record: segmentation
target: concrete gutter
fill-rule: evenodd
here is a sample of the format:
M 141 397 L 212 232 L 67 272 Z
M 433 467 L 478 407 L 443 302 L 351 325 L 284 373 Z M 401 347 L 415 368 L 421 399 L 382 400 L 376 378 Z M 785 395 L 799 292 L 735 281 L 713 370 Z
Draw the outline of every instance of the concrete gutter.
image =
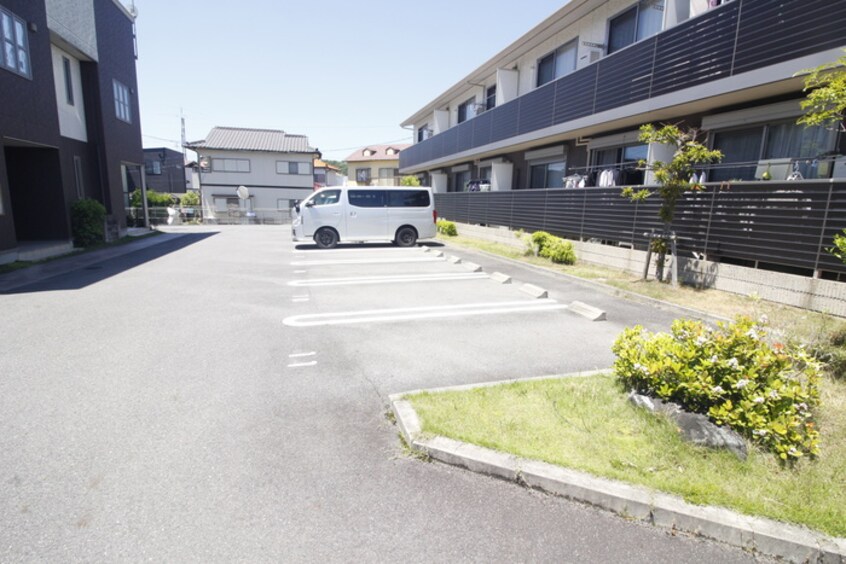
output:
M 627 518 L 640 520 L 662 528 L 696 535 L 767 555 L 798 563 L 810 562 L 846 564 L 846 539 L 830 537 L 806 528 L 763 518 L 747 516 L 724 508 L 693 505 L 675 496 L 561 467 L 535 460 L 526 459 L 440 436 L 424 435 L 417 412 L 405 397 L 420 391 L 389 396 L 400 432 L 411 449 L 439 461 L 510 481 L 532 488 L 611 511 Z M 505 381 L 426 390 L 430 392 L 458 391 L 503 384 L 522 380 Z M 550 376 L 531 380 L 585 376 L 608 371 L 594 371 L 590 373 Z

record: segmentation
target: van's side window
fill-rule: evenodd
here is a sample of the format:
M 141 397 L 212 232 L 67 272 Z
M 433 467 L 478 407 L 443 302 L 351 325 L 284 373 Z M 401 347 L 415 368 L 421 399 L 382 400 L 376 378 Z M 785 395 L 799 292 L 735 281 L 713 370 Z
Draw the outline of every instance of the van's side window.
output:
M 388 207 L 428 207 L 430 204 L 430 199 L 428 191 L 424 190 L 417 191 L 388 191 L 389 198 Z
M 348 193 L 349 202 L 352 206 L 373 208 L 385 206 L 385 190 L 349 190 Z
M 340 190 L 323 190 L 318 192 L 312 200 L 313 206 L 319 206 L 337 204 L 340 198 Z

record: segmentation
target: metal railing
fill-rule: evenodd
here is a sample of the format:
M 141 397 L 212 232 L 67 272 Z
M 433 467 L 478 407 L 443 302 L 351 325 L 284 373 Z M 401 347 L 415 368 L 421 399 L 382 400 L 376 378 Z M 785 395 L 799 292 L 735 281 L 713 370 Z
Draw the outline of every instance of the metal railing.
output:
M 846 266 L 828 252 L 834 236 L 846 228 L 846 181 L 799 181 L 795 182 L 748 182 L 705 186 L 704 190 L 685 194 L 678 202 L 672 228 L 677 234 L 679 251 L 686 256 L 704 257 L 712 261 L 745 264 L 808 275 L 826 273 L 827 278 L 846 273 Z M 446 193 L 435 194 L 435 201 L 439 217 L 464 223 L 503 226 L 530 231 L 542 230 L 568 239 L 596 241 L 646 250 L 650 232 L 660 232 L 663 226 L 658 216 L 661 201 L 657 194 L 637 204 L 622 197 L 620 188 L 588 188 L 567 190 L 560 189 Z
M 271 225 L 288 224 L 292 221 L 290 209 L 260 208 L 249 210 L 240 209 L 214 210 L 204 209 L 200 207 L 183 207 L 177 206 L 170 209 L 177 213 L 171 214 L 166 207 L 149 207 L 150 226 L 159 225 L 173 225 L 198 223 L 228 225 L 250 225 L 254 224 Z M 143 226 L 144 222 L 142 208 L 126 208 L 128 226 Z
M 636 102 L 811 54 L 846 45 L 846 2 L 825 0 L 734 0 L 624 49 L 429 138 L 400 152 L 400 169 L 404 169 L 558 124 Z

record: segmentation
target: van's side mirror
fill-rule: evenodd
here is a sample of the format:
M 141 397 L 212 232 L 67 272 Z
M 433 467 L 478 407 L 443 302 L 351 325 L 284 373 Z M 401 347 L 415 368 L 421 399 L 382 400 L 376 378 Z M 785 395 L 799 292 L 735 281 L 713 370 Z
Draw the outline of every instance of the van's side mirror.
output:
M 310 201 L 305 204 L 306 207 L 313 207 L 315 205 L 314 202 L 315 201 Z

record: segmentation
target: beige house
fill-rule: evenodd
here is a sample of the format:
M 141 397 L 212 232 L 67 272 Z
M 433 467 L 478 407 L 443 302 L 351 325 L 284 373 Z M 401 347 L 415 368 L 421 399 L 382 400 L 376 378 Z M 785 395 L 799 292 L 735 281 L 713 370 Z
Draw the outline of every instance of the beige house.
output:
M 348 185 L 359 186 L 395 186 L 400 184 L 399 165 L 399 153 L 411 145 L 407 144 L 393 144 L 391 145 L 369 145 L 358 150 L 346 158 L 348 165 Z

